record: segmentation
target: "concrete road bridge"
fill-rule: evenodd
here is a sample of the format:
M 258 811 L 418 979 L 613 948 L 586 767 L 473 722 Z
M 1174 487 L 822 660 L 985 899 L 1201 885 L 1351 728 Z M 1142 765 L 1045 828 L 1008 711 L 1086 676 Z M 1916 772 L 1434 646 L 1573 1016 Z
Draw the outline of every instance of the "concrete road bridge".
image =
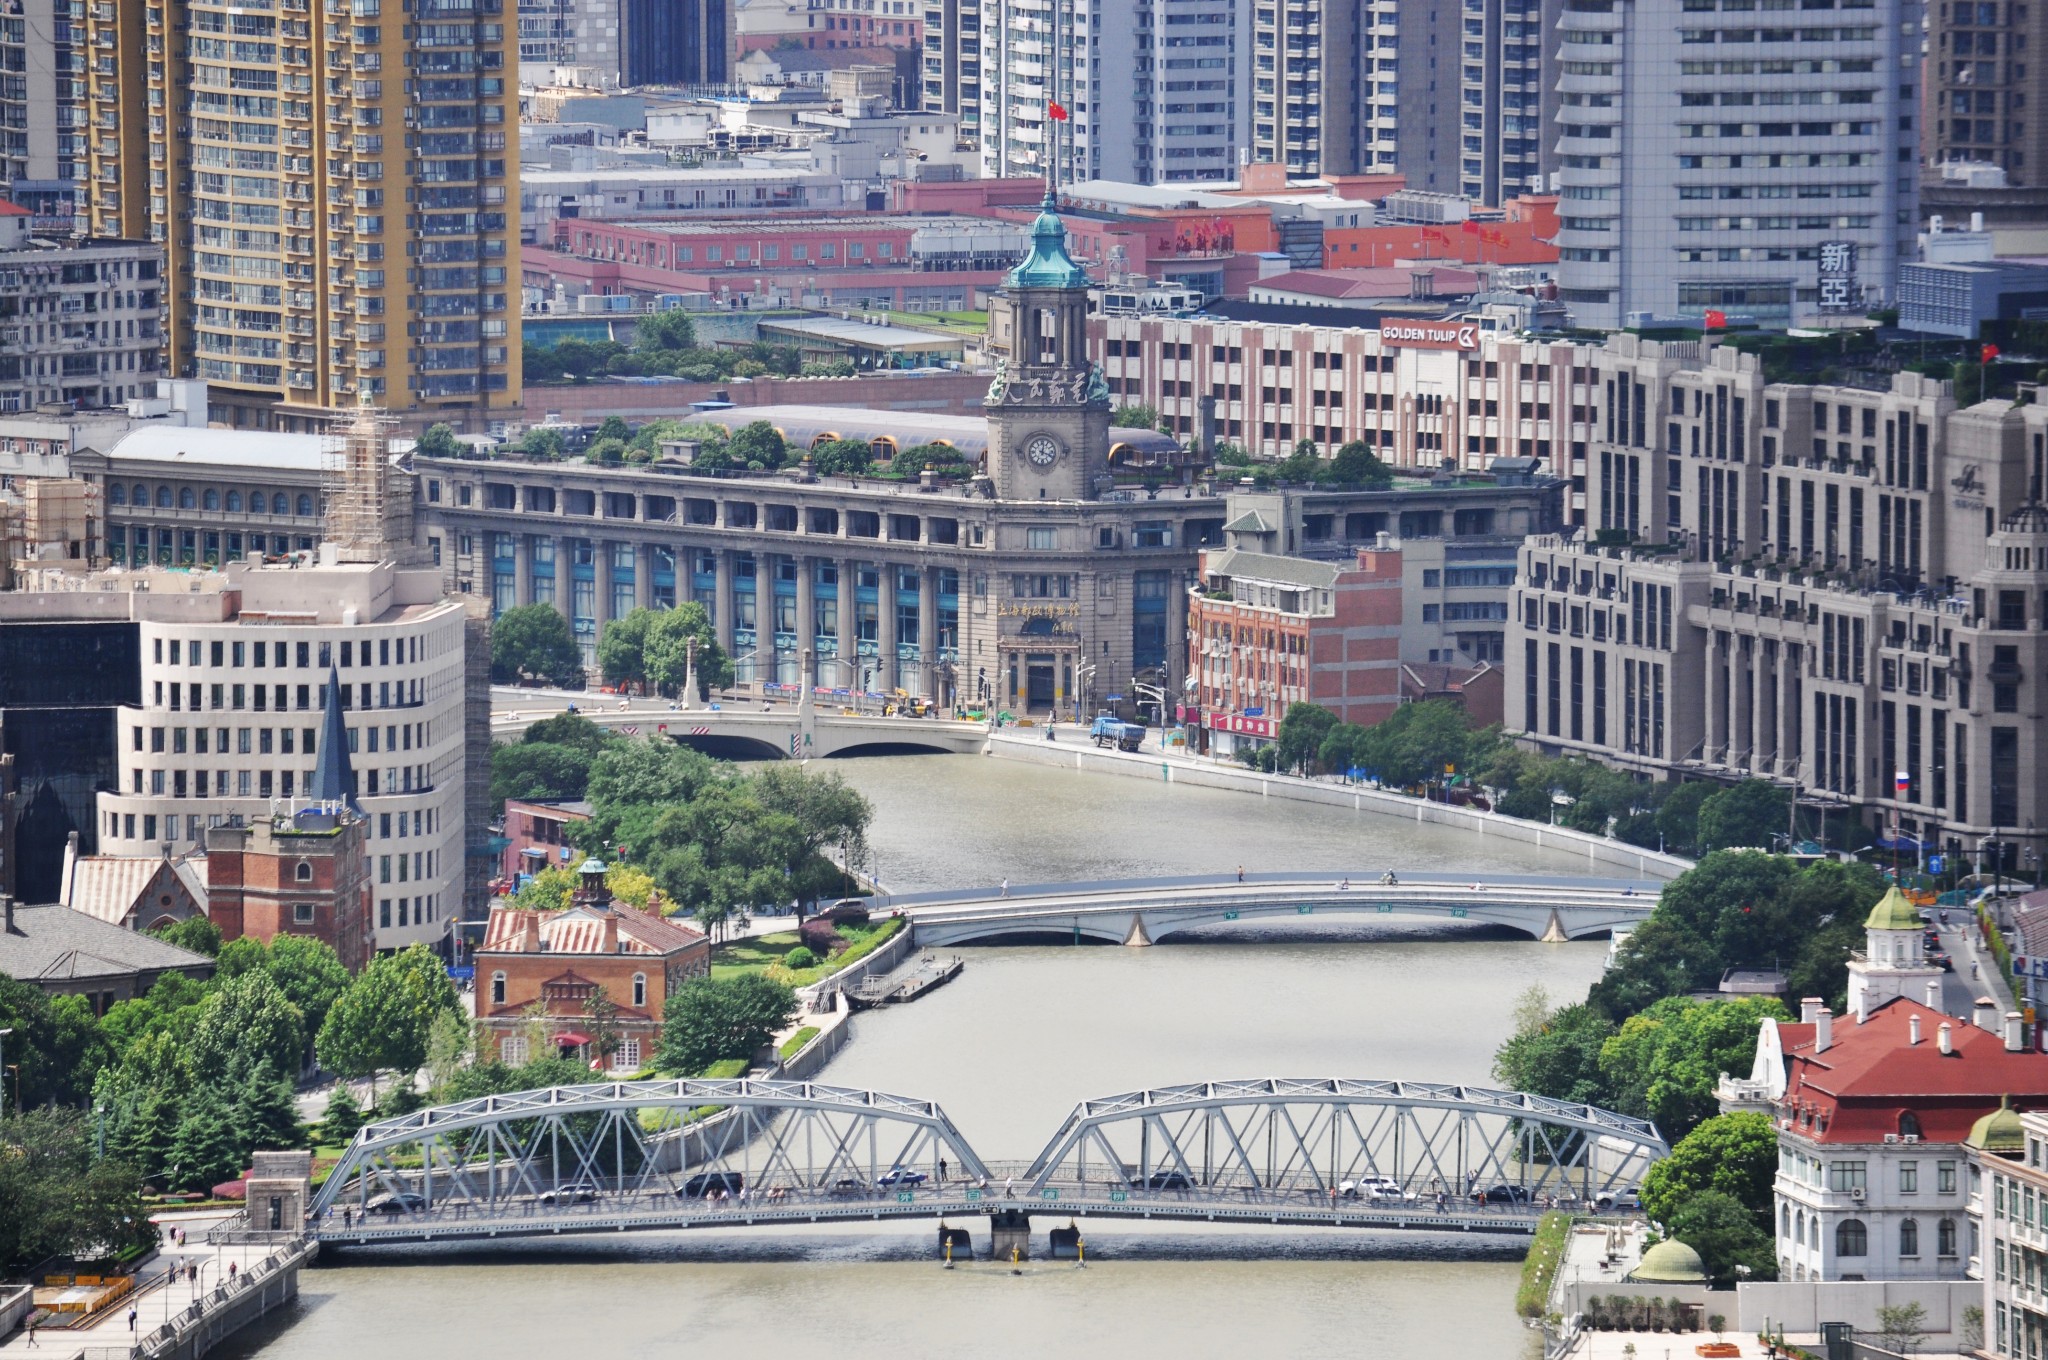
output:
M 493 692 L 492 734 L 495 741 L 516 741 L 534 722 L 573 710 L 599 726 L 631 736 L 662 736 L 721 759 L 750 760 L 833 758 L 880 755 L 942 753 L 978 754 L 985 749 L 989 732 L 985 724 L 928 718 L 884 716 L 878 712 L 843 713 L 825 708 L 785 704 L 766 709 L 725 704 L 690 708 L 671 707 L 667 701 L 625 700 L 611 695 L 498 689 Z
M 615 1082 L 518 1092 L 429 1108 L 361 1128 L 311 1204 L 309 1234 L 332 1247 L 700 1228 L 792 1229 L 834 1222 L 985 1220 L 995 1254 L 1030 1253 L 1031 1215 L 1288 1227 L 1527 1236 L 1545 1202 L 1588 1206 L 1632 1186 L 1669 1149 L 1653 1124 L 1593 1107 L 1516 1092 L 1450 1084 L 1366 1080 L 1268 1078 L 1171 1086 L 1080 1103 L 1030 1162 L 987 1162 L 934 1102 L 814 1083 L 751 1079 Z
M 885 904 L 912 920 L 921 947 L 1049 937 L 1144 945 L 1186 929 L 1235 922 L 1299 921 L 1306 917 L 1409 918 L 1502 925 L 1539 939 L 1562 940 L 1600 936 L 1644 921 L 1659 899 L 1662 883 L 1605 878 L 1397 873 L 1390 884 L 1382 868 L 1353 874 L 1263 873 L 1021 886 L 891 896 Z

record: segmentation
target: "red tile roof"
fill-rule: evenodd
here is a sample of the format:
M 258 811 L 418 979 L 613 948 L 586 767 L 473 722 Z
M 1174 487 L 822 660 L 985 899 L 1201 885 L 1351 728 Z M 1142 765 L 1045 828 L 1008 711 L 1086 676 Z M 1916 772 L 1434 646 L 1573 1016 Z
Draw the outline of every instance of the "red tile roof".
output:
M 499 906 L 492 910 L 481 952 L 539 953 L 544 943 L 548 953 L 562 955 L 626 953 L 664 956 L 686 950 L 706 940 L 704 934 L 693 927 L 615 902 L 608 914 L 574 907 L 561 911 L 538 911 Z M 608 942 L 625 945 L 622 952 Z
M 32 216 L 32 211 L 6 200 L 0 200 L 0 217 L 25 216 Z
M 1819 1144 L 1872 1143 L 1899 1132 L 1899 1115 L 1909 1110 L 1917 1116 L 1923 1138 L 1931 1142 L 1961 1142 L 1977 1118 L 1999 1106 L 2002 1095 L 2033 1106 L 2048 1103 L 2048 1056 L 2029 1050 L 2007 1052 L 2002 1034 L 1980 1029 L 1907 997 L 1884 1004 L 1860 1025 L 1851 1013 L 1833 1021 L 1833 1044 L 1816 1055 L 1814 1025 L 1780 1025 L 1790 1069 L 1780 1116 L 1781 1125 Z M 1949 1023 L 1952 1054 L 1939 1052 L 1939 1028 Z M 1910 1019 L 1920 1021 L 1920 1043 L 1910 1043 Z

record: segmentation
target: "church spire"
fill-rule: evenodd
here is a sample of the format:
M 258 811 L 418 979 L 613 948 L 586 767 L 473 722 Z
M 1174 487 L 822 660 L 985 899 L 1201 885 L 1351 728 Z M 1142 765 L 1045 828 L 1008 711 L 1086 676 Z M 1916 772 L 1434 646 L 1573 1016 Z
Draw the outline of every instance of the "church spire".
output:
M 316 756 L 316 762 L 306 793 L 315 802 L 343 803 L 360 814 L 361 809 L 356 800 L 356 779 L 349 756 L 347 727 L 344 722 L 338 671 L 331 663 L 323 701 L 322 729 Z

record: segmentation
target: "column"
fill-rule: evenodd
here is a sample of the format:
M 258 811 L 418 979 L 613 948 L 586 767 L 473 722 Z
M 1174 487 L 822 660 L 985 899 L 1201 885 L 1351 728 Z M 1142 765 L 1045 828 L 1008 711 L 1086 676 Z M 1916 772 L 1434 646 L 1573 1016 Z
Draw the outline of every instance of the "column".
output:
M 602 539 L 595 539 L 592 544 L 596 560 L 595 582 L 597 599 L 593 615 L 600 638 L 606 623 L 611 620 L 614 569 L 613 560 L 613 542 Z
M 514 534 L 515 589 L 514 606 L 532 603 L 532 550 L 530 537 L 523 534 Z
M 857 563 L 848 557 L 838 561 L 839 656 L 845 664 L 835 664 L 831 669 L 833 686 L 846 685 L 856 696 L 855 709 L 860 707 L 857 696 L 861 686 L 860 668 L 862 663 L 857 628 Z
M 652 608 L 653 602 L 655 552 L 653 544 L 643 543 L 636 545 L 635 598 L 637 606 Z M 686 589 L 680 598 L 688 598 Z
M 1702 755 L 1707 763 L 1726 765 L 1729 761 L 1729 725 L 1728 700 L 1731 657 L 1729 636 L 1717 630 L 1711 634 L 1708 648 L 1707 709 L 1704 737 L 1706 748 Z
M 733 549 L 720 549 L 717 556 L 718 578 L 714 586 L 715 614 L 714 628 L 717 641 L 730 657 L 734 653 L 734 619 L 736 611 L 734 596 L 735 556 Z M 683 587 L 679 580 L 679 599 Z
M 919 641 L 921 660 L 921 681 L 923 694 L 935 704 L 940 700 L 938 642 L 939 589 L 937 568 L 927 566 L 920 573 Z
M 799 682 L 807 698 L 815 684 L 815 663 L 809 660 L 815 650 L 814 560 L 800 551 L 795 557 L 797 577 L 796 586 L 796 640 L 802 662 Z
M 877 688 L 886 693 L 893 691 L 900 683 L 898 676 L 896 598 L 895 579 L 898 568 L 894 562 L 878 563 L 878 646 L 880 655 Z

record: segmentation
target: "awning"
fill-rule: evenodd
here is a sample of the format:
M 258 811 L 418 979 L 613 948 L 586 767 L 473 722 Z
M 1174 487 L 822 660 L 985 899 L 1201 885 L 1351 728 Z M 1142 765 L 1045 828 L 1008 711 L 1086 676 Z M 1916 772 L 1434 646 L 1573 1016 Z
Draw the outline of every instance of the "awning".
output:
M 544 848 L 528 846 L 519 852 L 522 857 L 542 859 L 547 858 L 547 852 Z
M 552 1040 L 560 1047 L 580 1047 L 586 1045 L 590 1042 L 590 1037 L 585 1034 L 571 1031 L 557 1033 Z

